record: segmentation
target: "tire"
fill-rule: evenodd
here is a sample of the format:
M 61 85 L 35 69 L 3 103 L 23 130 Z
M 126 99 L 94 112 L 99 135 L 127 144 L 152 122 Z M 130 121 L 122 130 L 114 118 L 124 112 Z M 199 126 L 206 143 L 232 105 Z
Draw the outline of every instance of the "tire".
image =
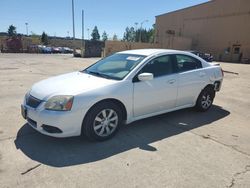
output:
M 98 104 L 94 106 L 93 106 L 87 114 L 83 122 L 82 129 L 82 133 L 90 140 L 102 141 L 107 140 L 111 138 L 116 134 L 119 129 L 122 122 L 122 114 L 121 110 L 118 105 L 115 104 L 111 102 L 102 102 Z
M 207 111 L 211 106 L 212 106 L 215 95 L 215 93 L 214 89 L 210 87 L 206 87 L 206 88 L 202 90 L 196 102 L 196 107 L 195 105 L 196 110 L 203 112 Z

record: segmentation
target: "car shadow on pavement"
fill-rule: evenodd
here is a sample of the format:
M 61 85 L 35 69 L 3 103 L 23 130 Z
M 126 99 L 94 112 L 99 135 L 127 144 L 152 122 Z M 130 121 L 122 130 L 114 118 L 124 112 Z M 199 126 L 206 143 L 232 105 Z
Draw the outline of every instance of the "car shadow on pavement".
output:
M 138 121 L 128 125 L 123 126 L 115 137 L 105 142 L 91 142 L 82 137 L 62 138 L 55 138 L 46 136 L 39 133 L 34 130 L 27 124 L 23 125 L 18 132 L 15 142 L 16 148 L 21 150 L 28 157 L 40 163 L 56 167 L 62 167 L 75 165 L 93 162 L 104 159 L 135 148 L 154 152 L 158 149 L 150 145 L 151 143 L 177 135 L 189 130 L 204 126 L 228 116 L 230 112 L 214 104 L 209 111 L 203 113 L 197 112 L 191 109 L 185 109 Z

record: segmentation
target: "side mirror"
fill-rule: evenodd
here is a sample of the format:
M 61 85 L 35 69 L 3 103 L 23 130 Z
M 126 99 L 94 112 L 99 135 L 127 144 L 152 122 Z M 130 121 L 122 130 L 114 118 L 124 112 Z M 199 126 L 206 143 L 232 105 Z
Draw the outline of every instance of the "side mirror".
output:
M 154 77 L 152 73 L 142 73 L 138 75 L 138 79 L 141 81 L 146 81 L 153 80 L 153 76 Z

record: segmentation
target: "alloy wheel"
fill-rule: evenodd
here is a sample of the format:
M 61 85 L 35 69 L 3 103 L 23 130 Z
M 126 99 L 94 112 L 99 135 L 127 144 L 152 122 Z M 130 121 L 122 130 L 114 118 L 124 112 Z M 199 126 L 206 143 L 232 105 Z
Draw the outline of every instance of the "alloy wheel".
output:
M 102 111 L 98 113 L 94 120 L 93 126 L 94 130 L 95 133 L 99 136 L 104 137 L 108 136 L 113 133 L 116 129 L 118 124 L 118 116 L 116 112 L 114 110 L 110 109 L 103 109 Z
M 208 109 L 211 105 L 212 104 L 212 100 L 211 96 L 207 93 L 206 93 L 202 96 L 201 105 L 203 109 Z

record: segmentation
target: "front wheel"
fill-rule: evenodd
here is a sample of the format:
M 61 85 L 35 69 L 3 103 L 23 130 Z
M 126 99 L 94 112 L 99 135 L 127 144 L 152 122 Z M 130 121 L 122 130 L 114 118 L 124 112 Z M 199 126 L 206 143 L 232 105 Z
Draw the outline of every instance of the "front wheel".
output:
M 197 100 L 196 105 L 197 106 L 195 106 L 198 111 L 202 111 L 203 112 L 208 110 L 212 105 L 215 95 L 215 91 L 211 88 L 206 88 L 202 90 Z
M 98 104 L 91 108 L 89 112 L 87 114 L 85 119 L 83 123 L 83 134 L 87 136 L 89 139 L 94 140 L 103 141 L 108 139 L 114 136 L 118 130 L 121 124 L 122 120 L 122 116 L 120 108 L 115 104 L 111 102 L 103 102 L 99 104 Z

